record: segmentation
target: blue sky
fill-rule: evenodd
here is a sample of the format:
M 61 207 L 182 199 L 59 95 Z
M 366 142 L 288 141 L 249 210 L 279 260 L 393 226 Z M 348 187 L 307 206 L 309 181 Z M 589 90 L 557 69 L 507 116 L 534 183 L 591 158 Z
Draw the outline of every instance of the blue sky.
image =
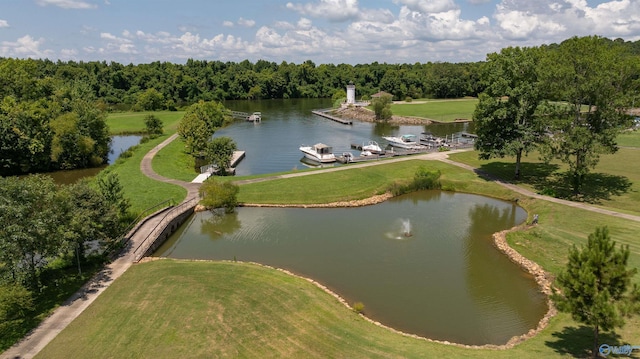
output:
M 573 36 L 596 35 L 633 41 L 640 40 L 640 0 L 333 0 L 179 0 L 0 0 L 0 57 L 47 58 L 54 60 L 115 61 L 122 63 L 145 63 L 156 61 L 183 63 L 189 58 L 227 61 L 258 60 L 300 62 L 311 60 L 317 63 L 407 63 L 435 61 L 459 62 L 484 60 L 487 54 L 508 46 L 535 46 L 561 41 Z

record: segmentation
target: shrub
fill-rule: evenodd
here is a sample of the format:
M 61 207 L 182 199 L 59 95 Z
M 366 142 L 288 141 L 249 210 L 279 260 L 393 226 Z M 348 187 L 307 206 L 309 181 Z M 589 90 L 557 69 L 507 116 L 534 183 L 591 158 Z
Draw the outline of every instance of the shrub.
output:
M 355 302 L 352 307 L 354 312 L 358 313 L 360 314 L 364 312 L 364 308 L 365 308 L 364 304 L 361 302 Z

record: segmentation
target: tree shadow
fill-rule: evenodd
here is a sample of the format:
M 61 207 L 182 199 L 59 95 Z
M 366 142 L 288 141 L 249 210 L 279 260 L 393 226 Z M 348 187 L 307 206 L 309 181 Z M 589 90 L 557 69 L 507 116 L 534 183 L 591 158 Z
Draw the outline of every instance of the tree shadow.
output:
M 516 183 L 526 183 L 534 186 L 538 185 L 543 186 L 549 177 L 559 169 L 559 166 L 555 164 L 535 163 L 522 162 L 520 168 L 520 173 L 521 175 L 519 180 L 515 180 L 515 163 L 511 162 L 501 162 L 495 161 L 479 166 L 480 174 L 491 179 L 498 179 L 509 182 Z
M 577 358 L 582 358 L 591 357 L 591 351 L 593 347 L 593 343 L 594 335 L 593 328 L 582 325 L 579 327 L 565 327 L 562 331 L 552 333 L 552 337 L 557 340 L 554 341 L 550 340 L 545 341 L 545 345 L 553 349 L 559 354 L 564 356 L 568 355 Z M 621 346 L 625 344 L 621 342 L 621 336 L 614 332 L 606 332 L 599 335 L 599 345 L 606 343 L 611 346 Z
M 567 200 L 597 204 L 604 200 L 609 200 L 613 196 L 619 196 L 631 191 L 632 183 L 627 177 L 602 173 L 590 173 L 586 175 L 579 194 L 574 194 L 570 173 L 557 171 L 561 168 L 556 164 L 534 163 L 521 162 L 521 176 L 520 180 L 514 180 L 515 163 L 511 162 L 494 162 L 483 164 L 475 173 L 489 180 L 497 179 L 516 184 L 520 183 L 531 185 L 537 193 Z
M 619 196 L 630 191 L 632 183 L 627 177 L 607 174 L 603 173 L 590 173 L 586 175 L 579 194 L 574 193 L 570 174 L 566 172 L 564 173 L 556 173 L 550 176 L 539 186 L 534 186 L 537 192 L 543 194 L 552 196 L 563 199 L 594 204 L 598 204 L 602 201 L 611 199 L 612 196 Z

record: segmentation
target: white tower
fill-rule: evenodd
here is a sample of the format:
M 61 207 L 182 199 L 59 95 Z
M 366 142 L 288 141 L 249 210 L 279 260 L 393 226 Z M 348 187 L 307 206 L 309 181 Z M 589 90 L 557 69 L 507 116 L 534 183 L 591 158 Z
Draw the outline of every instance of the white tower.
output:
M 355 86 L 352 81 L 348 84 L 346 88 L 347 98 L 347 105 L 351 105 L 355 104 Z

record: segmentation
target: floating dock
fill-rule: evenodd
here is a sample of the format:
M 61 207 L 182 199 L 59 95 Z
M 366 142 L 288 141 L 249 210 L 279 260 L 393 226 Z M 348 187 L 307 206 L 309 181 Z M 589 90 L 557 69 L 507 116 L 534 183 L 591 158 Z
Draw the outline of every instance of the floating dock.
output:
M 345 119 L 328 114 L 328 112 L 332 111 L 333 109 L 322 109 L 318 110 L 312 110 L 312 113 L 319 116 L 323 117 L 342 124 L 348 125 L 352 125 L 353 121 Z

